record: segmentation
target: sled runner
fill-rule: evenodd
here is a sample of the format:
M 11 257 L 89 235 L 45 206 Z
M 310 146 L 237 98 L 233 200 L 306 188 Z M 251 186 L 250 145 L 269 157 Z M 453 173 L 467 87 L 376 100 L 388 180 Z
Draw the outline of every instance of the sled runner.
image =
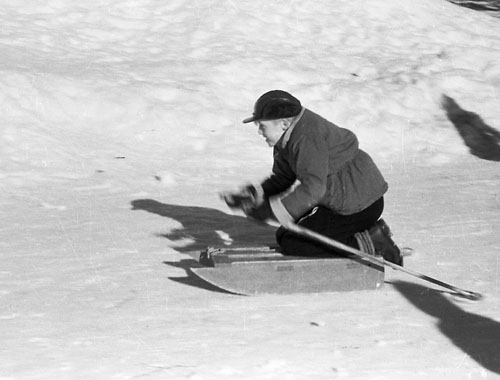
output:
M 384 266 L 362 260 L 354 255 L 321 257 L 286 256 L 280 253 L 278 248 L 272 247 L 244 247 L 240 248 L 208 248 L 201 253 L 199 261 L 204 267 L 190 269 L 192 273 L 209 283 L 229 292 L 245 295 L 332 292 L 375 289 L 379 288 L 384 282 Z

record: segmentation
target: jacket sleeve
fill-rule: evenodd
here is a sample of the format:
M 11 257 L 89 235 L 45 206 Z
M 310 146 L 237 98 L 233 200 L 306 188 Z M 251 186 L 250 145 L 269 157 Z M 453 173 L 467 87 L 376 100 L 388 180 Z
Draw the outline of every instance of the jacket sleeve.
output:
M 261 183 L 261 186 L 265 196 L 268 197 L 281 193 L 287 190 L 295 183 L 296 179 L 296 175 L 282 156 L 279 151 L 275 147 L 274 156 L 274 160 L 271 177 L 269 177 Z
M 271 204 L 273 211 L 281 223 L 284 219 L 280 220 L 280 215 L 284 215 L 285 220 L 289 216 L 292 220 L 296 220 L 318 204 L 322 199 L 327 191 L 328 169 L 329 155 L 327 141 L 319 134 L 302 135 L 290 148 L 295 164 L 295 170 L 299 185 L 293 189 L 290 193 L 281 199 L 273 198 Z

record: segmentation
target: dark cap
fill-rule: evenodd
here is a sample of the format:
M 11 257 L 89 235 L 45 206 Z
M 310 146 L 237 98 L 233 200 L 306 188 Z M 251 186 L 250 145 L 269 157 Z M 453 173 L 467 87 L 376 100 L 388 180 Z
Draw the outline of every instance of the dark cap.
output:
M 262 95 L 256 102 L 254 106 L 254 111 L 252 116 L 243 120 L 243 123 L 247 123 L 257 121 L 274 120 L 296 116 L 300 114 L 302 107 L 299 100 L 287 92 L 280 90 L 273 90 Z

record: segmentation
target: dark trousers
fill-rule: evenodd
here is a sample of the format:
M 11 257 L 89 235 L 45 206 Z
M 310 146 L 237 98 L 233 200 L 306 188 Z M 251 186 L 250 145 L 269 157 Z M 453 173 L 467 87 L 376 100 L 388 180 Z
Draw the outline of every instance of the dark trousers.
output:
M 323 206 L 315 207 L 312 211 L 301 218 L 297 223 L 302 226 L 355 248 L 359 248 L 354 235 L 354 234 L 368 229 L 373 226 L 382 214 L 384 206 L 384 201 L 382 197 L 365 209 L 360 212 L 349 215 L 340 215 Z M 276 239 L 281 248 L 283 254 L 287 255 L 308 256 L 322 256 L 342 253 L 335 250 L 320 243 L 301 236 L 280 227 L 276 233 Z

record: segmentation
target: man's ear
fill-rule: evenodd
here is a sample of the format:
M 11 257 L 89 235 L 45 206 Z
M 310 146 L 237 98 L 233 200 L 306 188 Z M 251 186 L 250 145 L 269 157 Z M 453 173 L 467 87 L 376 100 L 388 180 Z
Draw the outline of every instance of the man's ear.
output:
M 291 124 L 289 120 L 287 119 L 282 119 L 281 122 L 282 129 L 285 130 L 289 128 Z

